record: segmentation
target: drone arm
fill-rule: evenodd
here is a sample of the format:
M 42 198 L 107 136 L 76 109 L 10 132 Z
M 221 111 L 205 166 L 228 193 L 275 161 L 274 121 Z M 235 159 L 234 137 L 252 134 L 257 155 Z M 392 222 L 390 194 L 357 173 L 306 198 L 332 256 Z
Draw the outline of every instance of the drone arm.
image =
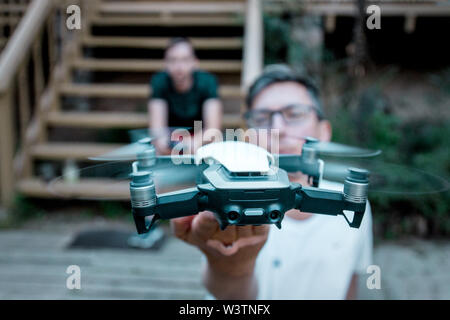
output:
M 168 193 L 157 196 L 157 203 L 155 209 L 155 213 L 162 219 L 170 219 L 180 217 L 188 216 L 196 214 L 200 211 L 202 211 L 202 202 L 204 195 L 196 188 L 191 188 L 180 191 Z
M 342 192 L 306 187 L 299 189 L 296 195 L 296 209 L 301 210 L 299 211 L 331 215 L 343 215 L 351 227 L 359 228 L 366 208 L 366 202 L 357 203 L 346 200 Z M 351 223 L 345 215 L 344 210 L 356 212 Z
M 299 171 L 307 175 L 313 179 L 313 186 L 317 187 L 321 176 L 321 160 L 317 159 L 309 160 L 305 160 L 302 156 L 298 155 L 290 155 L 280 154 L 275 157 L 278 162 L 278 167 L 288 172 L 297 172 Z
M 139 234 L 145 233 L 149 232 L 154 222 L 159 219 L 168 219 L 192 215 L 196 214 L 200 211 L 202 211 L 202 201 L 204 196 L 201 193 L 197 188 L 192 188 L 183 190 L 159 195 L 153 200 L 153 204 L 143 207 L 133 207 L 132 211 L 137 230 Z M 146 216 L 153 216 L 152 222 L 148 223 L 145 219 Z

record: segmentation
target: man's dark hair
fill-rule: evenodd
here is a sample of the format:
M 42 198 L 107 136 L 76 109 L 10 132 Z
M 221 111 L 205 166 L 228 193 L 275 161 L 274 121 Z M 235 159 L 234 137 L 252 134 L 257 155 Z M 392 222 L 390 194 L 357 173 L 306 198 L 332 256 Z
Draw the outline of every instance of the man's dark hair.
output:
M 184 37 L 176 37 L 169 39 L 168 44 L 167 43 L 164 53 L 165 51 L 165 54 L 172 48 L 177 45 L 183 43 L 188 44 L 192 49 L 193 55 L 196 56 L 195 50 L 192 43 L 188 38 Z
M 281 64 L 271 65 L 265 67 L 263 72 L 253 83 L 249 89 L 246 99 L 247 108 L 250 109 L 256 96 L 265 88 L 272 84 L 282 82 L 297 82 L 305 87 L 310 95 L 314 103 L 316 113 L 319 119 L 320 120 L 324 119 L 323 109 L 319 97 L 319 90 L 309 78 L 301 76 L 292 70 L 289 66 Z

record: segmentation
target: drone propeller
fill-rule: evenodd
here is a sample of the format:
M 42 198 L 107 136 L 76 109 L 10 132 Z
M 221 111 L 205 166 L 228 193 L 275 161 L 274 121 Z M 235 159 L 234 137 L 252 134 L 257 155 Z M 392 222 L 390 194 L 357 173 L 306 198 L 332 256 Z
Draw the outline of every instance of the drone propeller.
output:
M 135 160 L 137 157 L 137 155 L 142 153 L 149 149 L 151 145 L 152 138 L 148 137 L 147 138 L 143 138 L 138 141 L 116 149 L 112 151 L 97 157 L 90 157 L 89 160 L 100 161 L 124 161 Z
M 378 161 L 362 160 L 357 160 L 342 162 L 337 162 L 325 161 L 323 175 L 323 179 L 339 182 L 343 182 L 348 174 L 348 167 L 357 167 L 367 169 L 370 173 L 369 195 L 374 193 L 388 195 L 414 196 L 438 193 L 447 191 L 450 187 L 450 182 L 440 176 L 412 167 L 399 164 Z
M 152 149 L 155 150 L 151 143 L 160 138 L 170 138 L 172 134 L 177 130 L 183 130 L 186 134 L 190 128 L 184 127 L 167 127 L 169 128 L 156 129 L 150 130 L 150 135 L 148 129 L 141 129 L 131 130 L 128 132 L 131 139 L 134 142 L 101 155 L 88 158 L 93 161 L 126 161 L 137 160 L 140 155 L 147 153 Z M 152 157 L 156 154 L 153 150 Z M 175 144 L 174 140 L 169 143 Z
M 305 137 L 305 142 L 303 146 L 303 151 L 308 150 L 314 151 L 317 155 L 340 157 L 359 157 L 363 158 L 368 157 L 373 157 L 381 154 L 381 150 L 374 150 L 341 144 L 340 143 L 320 141 L 314 138 L 309 137 Z
M 67 197 L 88 200 L 124 200 L 129 199 L 129 182 L 135 169 L 151 172 L 151 176 L 155 183 L 157 192 L 165 192 L 182 188 L 195 186 L 201 177 L 201 173 L 205 168 L 205 164 L 195 165 L 192 156 L 158 156 L 153 159 L 154 162 L 151 167 L 142 169 L 134 167 L 130 161 L 116 161 L 93 165 L 80 169 L 75 172 L 66 173 L 50 181 L 48 185 L 49 191 L 57 197 L 62 198 Z M 71 187 L 74 176 L 83 181 L 87 188 L 92 191 L 88 194 L 84 192 L 73 191 Z M 95 190 L 92 186 L 96 186 Z
M 161 129 L 149 131 L 145 129 L 130 130 L 129 134 L 133 141 L 135 142 L 102 155 L 90 158 L 90 160 L 97 161 L 123 161 L 136 160 L 140 154 L 146 151 L 151 147 L 151 143 L 157 139 L 162 138 L 169 139 L 172 148 L 175 143 L 179 143 L 179 141 L 171 141 L 172 134 L 177 130 L 187 130 L 190 128 L 174 127 L 170 127 Z M 314 152 L 314 156 L 352 157 L 358 158 L 373 157 L 381 154 L 381 150 L 374 150 L 337 143 L 320 141 L 311 137 L 304 137 L 305 142 L 302 148 L 303 152 L 310 154 Z

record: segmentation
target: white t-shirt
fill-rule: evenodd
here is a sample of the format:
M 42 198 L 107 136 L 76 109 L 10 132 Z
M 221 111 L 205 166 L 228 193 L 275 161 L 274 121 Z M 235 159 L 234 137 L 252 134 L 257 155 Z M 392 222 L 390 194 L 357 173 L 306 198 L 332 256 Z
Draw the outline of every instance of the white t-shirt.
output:
M 367 203 L 366 210 L 360 228 L 351 228 L 342 216 L 335 216 L 315 214 L 304 220 L 296 220 L 287 216 L 283 219 L 281 231 L 275 225 L 271 225 L 267 241 L 257 257 L 255 271 L 255 275 L 258 282 L 258 292 L 257 299 L 269 300 L 276 299 L 295 300 L 318 299 L 345 299 L 353 273 L 360 274 L 366 273 L 367 267 L 372 264 L 373 246 L 371 206 Z M 343 184 L 322 180 L 320 188 L 339 191 L 343 190 Z M 205 299 L 215 299 L 209 292 Z M 352 220 L 352 215 L 347 216 Z
M 360 228 L 352 228 L 348 225 L 343 216 L 334 216 L 315 214 L 304 220 L 296 220 L 287 216 L 283 219 L 281 231 L 272 224 L 269 234 L 268 239 L 258 256 L 256 262 L 255 273 L 258 283 L 258 299 L 345 299 L 353 273 L 365 273 L 368 265 L 372 263 L 373 240 L 372 235 L 372 219 L 370 205 L 368 204 Z M 327 181 L 322 181 L 320 188 L 342 191 L 342 185 Z

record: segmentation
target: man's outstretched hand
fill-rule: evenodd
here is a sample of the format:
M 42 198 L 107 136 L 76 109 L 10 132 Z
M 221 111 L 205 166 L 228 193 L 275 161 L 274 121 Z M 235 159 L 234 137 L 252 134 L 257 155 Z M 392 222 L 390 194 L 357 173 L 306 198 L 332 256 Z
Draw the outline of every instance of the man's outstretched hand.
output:
M 228 226 L 224 231 L 220 230 L 219 225 L 212 212 L 205 211 L 193 216 L 172 219 L 171 224 L 172 230 L 175 236 L 190 244 L 197 246 L 205 255 L 208 259 L 209 267 L 215 272 L 228 276 L 243 276 L 252 274 L 257 256 L 267 239 L 269 229 L 269 225 L 254 226 Z

